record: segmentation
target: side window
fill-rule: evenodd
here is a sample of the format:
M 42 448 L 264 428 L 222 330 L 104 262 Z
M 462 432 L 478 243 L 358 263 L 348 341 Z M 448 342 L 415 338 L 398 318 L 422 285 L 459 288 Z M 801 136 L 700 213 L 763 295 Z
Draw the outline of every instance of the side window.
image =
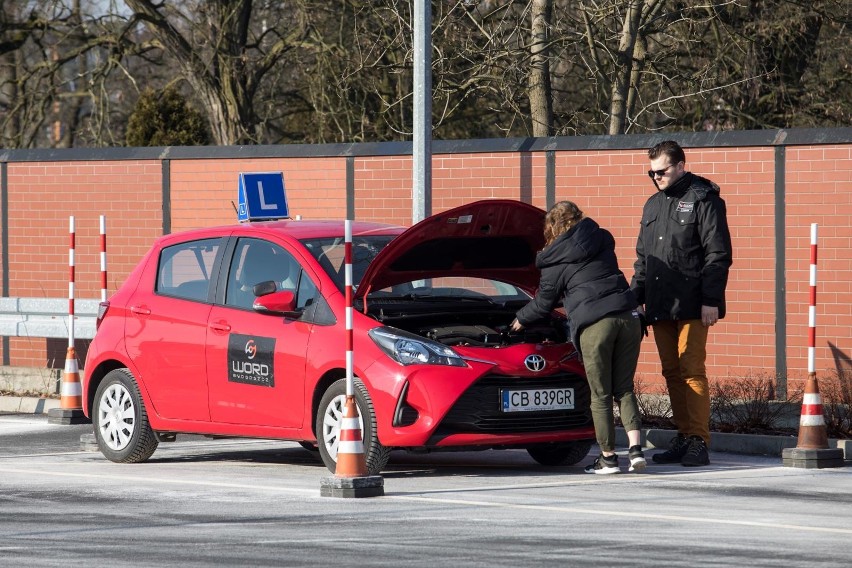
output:
M 165 248 L 161 252 L 159 262 L 156 286 L 156 293 L 196 301 L 207 302 L 210 285 L 210 278 L 217 254 L 221 247 L 222 239 L 205 239 L 182 243 Z
M 296 309 L 302 309 L 313 304 L 318 294 L 318 290 L 316 286 L 308 276 L 302 270 L 299 282 L 299 286 L 296 295 Z
M 297 290 L 300 267 L 291 254 L 278 245 L 260 239 L 242 238 L 237 243 L 229 269 L 225 303 L 230 306 L 251 309 L 255 298 L 254 286 L 260 283 L 270 281 L 274 282 L 277 290 Z

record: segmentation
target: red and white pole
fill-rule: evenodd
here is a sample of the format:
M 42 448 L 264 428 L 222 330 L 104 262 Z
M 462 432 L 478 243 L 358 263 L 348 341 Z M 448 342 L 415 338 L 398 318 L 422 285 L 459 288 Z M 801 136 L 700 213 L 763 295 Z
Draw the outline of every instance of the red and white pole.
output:
M 346 219 L 344 226 L 345 321 L 346 345 L 346 394 L 339 432 L 335 475 L 339 478 L 367 477 L 366 459 L 358 410 L 354 394 L 353 345 L 352 272 L 352 235 L 351 220 Z
M 808 317 L 809 330 L 808 361 L 808 378 L 803 396 L 803 403 L 800 418 L 800 433 L 797 448 L 827 448 L 827 435 L 821 398 L 815 368 L 816 330 L 816 298 L 817 276 L 817 223 L 811 224 L 810 273 L 809 281 L 810 287 Z
M 808 369 L 809 375 L 815 375 L 815 359 L 816 337 L 816 300 L 817 278 L 817 241 L 818 225 L 814 222 L 811 226 L 810 267 L 810 287 L 808 319 L 809 325 Z
M 824 414 L 815 370 L 816 328 L 816 299 L 817 277 L 817 226 L 815 222 L 811 227 L 810 262 L 808 323 L 809 327 L 808 337 L 809 341 L 808 348 L 808 379 L 803 397 L 803 403 L 800 421 L 800 427 L 817 428 L 816 442 L 810 441 L 809 447 L 826 447 L 825 428 Z M 808 438 L 814 438 L 810 434 Z M 802 443 L 800 439 L 800 448 Z
M 338 433 L 335 477 L 323 480 L 321 495 L 326 496 L 353 497 L 368 497 L 384 495 L 383 478 L 379 475 L 369 475 L 362 433 L 362 427 L 355 395 L 353 347 L 353 288 L 352 265 L 352 220 L 346 219 L 344 223 L 344 258 L 346 361 L 346 395 Z
M 48 414 L 48 423 L 59 424 L 74 424 L 89 423 L 82 410 L 82 390 L 74 342 L 74 327 L 75 311 L 74 307 L 75 265 L 75 217 L 70 215 L 69 220 L 70 246 L 69 251 L 69 308 L 68 331 L 68 346 L 65 364 L 65 370 L 60 387 L 60 407 L 51 409 Z
M 808 335 L 808 377 L 805 385 L 797 444 L 795 448 L 786 448 L 782 450 L 783 465 L 792 467 L 813 468 L 842 467 L 844 463 L 842 448 L 829 448 L 827 431 L 816 373 L 815 364 L 816 334 L 816 297 L 817 275 L 817 223 L 811 226 L 810 269 L 810 297 L 808 313 L 809 330 Z
M 69 330 L 68 347 L 70 348 L 74 347 L 74 327 L 75 307 L 74 303 L 75 293 L 74 287 L 75 287 L 75 217 L 70 215 L 69 220 L 70 237 L 69 260 L 69 309 L 68 332 Z
M 106 251 L 106 226 L 105 215 L 100 215 L 100 259 L 101 281 L 101 301 L 103 302 L 107 300 L 107 274 Z
M 353 319 L 352 296 L 352 235 L 351 220 L 346 219 L 344 225 L 344 259 L 345 281 L 345 319 L 346 341 L 346 395 L 349 397 L 354 395 L 353 358 Z

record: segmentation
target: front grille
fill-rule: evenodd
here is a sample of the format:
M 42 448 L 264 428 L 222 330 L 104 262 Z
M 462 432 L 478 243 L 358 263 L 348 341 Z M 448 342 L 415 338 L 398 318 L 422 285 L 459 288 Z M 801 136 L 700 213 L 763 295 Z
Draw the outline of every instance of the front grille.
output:
M 487 375 L 474 384 L 458 399 L 434 433 L 430 443 L 435 443 L 447 436 L 466 433 L 505 434 L 539 433 L 575 429 L 591 425 L 590 394 L 586 379 L 571 373 L 561 373 L 554 375 L 533 378 L 498 375 Z M 500 389 L 566 388 L 574 388 L 575 409 L 555 411 L 501 412 Z

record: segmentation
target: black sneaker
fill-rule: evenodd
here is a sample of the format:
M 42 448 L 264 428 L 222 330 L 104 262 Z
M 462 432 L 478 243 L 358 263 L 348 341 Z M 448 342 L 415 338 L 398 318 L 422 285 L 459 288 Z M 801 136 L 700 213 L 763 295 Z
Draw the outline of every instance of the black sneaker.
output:
M 618 462 L 618 456 L 614 454 L 610 456 L 604 456 L 602 453 L 593 463 L 587 466 L 584 470 L 586 473 L 597 474 L 615 474 L 620 473 Z
M 683 434 L 678 433 L 677 435 L 670 440 L 669 449 L 664 452 L 657 453 L 652 456 L 652 460 L 656 463 L 662 464 L 681 463 L 683 458 L 689 447 L 689 442 Z
M 641 472 L 645 470 L 647 464 L 642 450 L 640 445 L 634 445 L 629 448 L 628 452 L 628 456 L 630 464 L 628 470 L 630 472 Z
M 706 444 L 700 436 L 690 436 L 688 444 L 688 448 L 681 461 L 683 466 L 704 466 L 709 465 L 710 461 Z

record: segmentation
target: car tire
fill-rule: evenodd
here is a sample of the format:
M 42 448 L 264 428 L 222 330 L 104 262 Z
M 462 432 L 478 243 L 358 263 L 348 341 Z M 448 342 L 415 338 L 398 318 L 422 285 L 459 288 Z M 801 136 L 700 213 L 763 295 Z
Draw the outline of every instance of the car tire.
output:
M 346 393 L 346 380 L 342 379 L 333 383 L 325 392 L 320 402 L 317 413 L 316 426 L 317 445 L 323 462 L 332 473 L 336 473 L 336 456 L 340 427 L 345 407 Z M 390 449 L 383 446 L 378 440 L 376 434 L 376 419 L 374 407 L 366 387 L 357 379 L 354 384 L 354 394 L 360 417 L 361 431 L 368 475 L 376 475 L 384 468 L 389 459 Z
M 575 442 L 553 443 L 528 447 L 527 451 L 532 458 L 541 465 L 550 466 L 573 465 L 583 460 L 588 454 L 594 442 L 588 441 L 577 441 Z
M 152 455 L 158 446 L 158 440 L 150 426 L 139 388 L 131 372 L 126 367 L 109 372 L 99 385 L 95 395 L 92 414 L 95 435 L 99 449 L 104 456 L 111 461 L 119 463 L 136 463 L 145 461 Z

